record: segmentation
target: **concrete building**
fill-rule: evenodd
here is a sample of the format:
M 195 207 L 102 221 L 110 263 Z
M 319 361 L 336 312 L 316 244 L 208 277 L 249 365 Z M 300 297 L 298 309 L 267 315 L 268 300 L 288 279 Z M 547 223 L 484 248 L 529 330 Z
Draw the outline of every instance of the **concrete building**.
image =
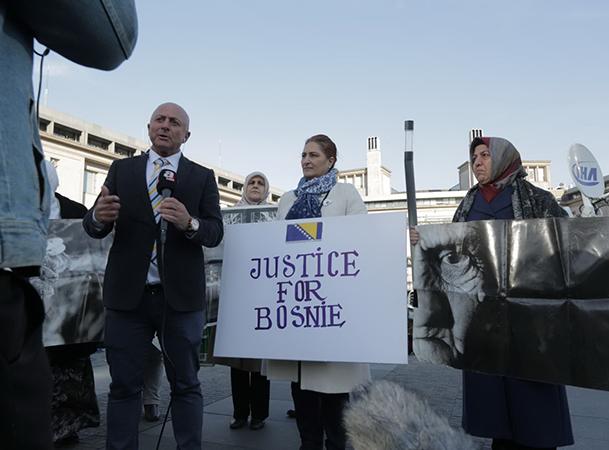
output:
M 342 171 L 338 173 L 339 181 L 354 184 L 364 201 L 370 213 L 397 211 L 407 211 L 407 192 L 397 192 L 391 188 L 391 171 L 381 165 L 380 138 L 371 136 L 368 140 L 367 150 L 368 164 L 366 168 Z M 456 209 L 470 188 L 476 183 L 470 161 L 466 161 L 457 168 L 457 175 L 458 183 L 452 188 L 432 190 L 416 190 L 417 217 L 419 225 L 451 222 Z M 523 161 L 522 163 L 529 175 L 527 179 L 537 186 L 550 191 L 559 198 L 563 190 L 551 190 L 550 160 L 542 161 Z M 474 138 L 483 136 L 483 131 L 478 129 L 470 131 L 468 146 Z M 409 267 L 408 280 L 412 279 L 409 260 Z M 410 280 L 407 288 L 411 289 Z M 405 231 L 407 239 L 409 234 Z
M 338 175 L 338 181 L 354 185 L 362 197 L 371 196 L 391 195 L 391 171 L 381 164 L 381 154 L 380 141 L 378 137 L 369 137 L 367 141 L 367 164 L 366 168 L 353 169 L 340 171 Z
M 58 192 L 66 197 L 85 204 L 88 208 L 92 207 L 104 181 L 110 166 L 114 160 L 140 154 L 148 150 L 149 143 L 40 105 L 40 134 L 46 158 L 54 164 L 57 170 L 60 182 Z M 232 206 L 241 198 L 245 177 L 195 160 L 189 156 L 195 162 L 214 170 L 220 194 L 220 206 Z M 268 201 L 276 204 L 284 191 L 271 186 Z
M 40 133 L 46 157 L 56 166 L 60 182 L 58 190 L 61 194 L 84 204 L 90 208 L 94 203 L 112 162 L 117 159 L 141 154 L 149 149 L 149 143 L 51 109 L 40 106 Z M 382 165 L 380 137 L 373 136 L 367 139 L 367 166 L 363 168 L 339 171 L 337 181 L 353 184 L 361 195 L 370 213 L 407 210 L 407 192 L 398 192 L 391 188 L 392 171 Z M 470 162 L 466 161 L 457 168 L 457 185 L 447 189 L 416 191 L 418 224 L 445 223 L 450 222 L 458 205 L 475 181 Z M 220 194 L 221 207 L 231 206 L 241 198 L 245 177 L 211 165 L 199 163 L 214 170 Z M 551 189 L 550 160 L 537 161 L 522 161 L 529 175 L 528 180 L 545 189 Z M 564 192 L 563 202 L 575 212 L 581 203 L 581 194 L 574 188 Z M 271 187 L 269 198 L 270 203 L 277 203 L 284 191 Z M 482 135 L 482 130 L 471 130 L 469 140 Z M 552 191 L 558 197 L 562 196 L 563 190 Z M 606 189 L 609 190 L 609 177 L 605 177 Z
M 381 152 L 380 139 L 376 137 L 369 137 L 367 147 L 367 168 L 340 171 L 338 175 L 339 181 L 349 183 L 354 185 L 364 200 L 370 212 L 393 211 L 407 210 L 407 199 L 406 192 L 398 192 L 391 188 L 391 180 L 392 172 L 388 169 L 381 165 Z M 457 207 L 467 192 L 476 182 L 470 161 L 466 161 L 457 168 L 458 174 L 458 183 L 452 188 L 432 190 L 420 190 L 416 191 L 417 203 L 417 216 L 420 224 L 450 222 Z M 521 162 L 529 175 L 526 179 L 538 187 L 551 191 L 558 197 L 563 193 L 562 189 L 555 190 L 551 188 L 551 160 L 528 160 Z M 481 129 L 470 131 L 468 146 L 475 137 L 480 137 L 484 134 Z
M 578 187 L 572 187 L 566 190 L 565 190 L 561 197 L 560 201 L 561 205 L 569 207 L 575 217 L 581 216 L 580 208 L 583 206 L 582 195 Z M 609 216 L 609 198 L 607 198 L 599 202 L 595 205 L 603 216 L 605 217 Z M 604 177 L 604 195 L 609 195 L 609 175 Z

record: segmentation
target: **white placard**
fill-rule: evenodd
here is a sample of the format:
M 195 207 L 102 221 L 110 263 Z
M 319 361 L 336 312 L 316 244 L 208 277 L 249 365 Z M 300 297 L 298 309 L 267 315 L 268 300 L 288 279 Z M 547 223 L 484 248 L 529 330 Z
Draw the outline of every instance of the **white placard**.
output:
M 384 363 L 407 363 L 406 216 L 404 212 L 232 225 L 226 228 L 215 351 L 215 356 L 294 360 Z M 292 237 L 304 239 L 292 241 Z

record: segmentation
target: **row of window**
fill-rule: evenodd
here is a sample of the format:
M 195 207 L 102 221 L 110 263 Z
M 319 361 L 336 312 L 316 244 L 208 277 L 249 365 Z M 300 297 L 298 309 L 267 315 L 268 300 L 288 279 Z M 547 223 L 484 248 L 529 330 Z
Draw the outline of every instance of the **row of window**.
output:
M 364 188 L 363 187 L 363 176 L 361 175 L 357 175 L 353 176 L 348 176 L 340 177 L 338 181 L 344 183 L 348 183 L 352 184 L 358 189 Z
M 81 142 L 81 138 L 82 132 L 80 131 L 55 122 L 53 128 L 53 135 L 76 142 Z M 109 151 L 112 141 L 103 138 L 92 134 L 88 134 L 86 145 L 104 150 Z M 114 153 L 126 157 L 134 156 L 137 149 L 118 143 L 114 143 Z M 39 122 L 39 129 L 44 132 L 48 132 L 50 121 L 41 118 Z
M 104 179 L 100 180 L 101 173 L 96 172 L 88 170 L 85 170 L 84 174 L 83 191 L 86 194 L 97 195 L 101 188 L 101 184 Z M 218 177 L 218 184 L 221 186 L 228 187 L 230 180 L 223 177 Z M 233 182 L 233 189 L 240 191 L 244 190 L 243 189 L 243 184 L 237 182 Z M 280 197 L 271 193 L 271 202 L 279 202 Z
M 544 167 L 530 167 L 530 166 L 526 168 L 528 175 L 529 182 L 530 181 L 544 182 L 548 180 L 547 179 Z
M 416 203 L 418 207 L 442 206 L 447 205 L 456 205 L 463 199 L 451 198 L 417 199 Z M 367 205 L 370 208 L 376 209 L 395 208 L 403 208 L 407 207 L 407 200 L 397 200 L 391 201 L 382 201 L 368 202 Z

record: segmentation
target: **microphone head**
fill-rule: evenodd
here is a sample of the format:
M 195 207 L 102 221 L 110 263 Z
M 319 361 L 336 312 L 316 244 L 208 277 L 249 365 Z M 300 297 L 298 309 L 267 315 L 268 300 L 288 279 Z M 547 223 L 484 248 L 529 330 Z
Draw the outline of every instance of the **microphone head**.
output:
M 177 179 L 176 172 L 168 169 L 163 169 L 159 174 L 157 186 L 157 191 L 163 198 L 170 197 L 173 193 L 177 184 Z
M 471 438 L 460 429 L 452 428 L 447 419 L 434 411 L 423 397 L 415 392 L 404 389 L 401 385 L 387 380 L 378 380 L 366 385 L 360 386 L 351 392 L 350 401 L 344 409 L 344 424 L 348 438 L 355 450 L 420 449 L 438 448 L 449 450 L 474 450 L 478 447 Z

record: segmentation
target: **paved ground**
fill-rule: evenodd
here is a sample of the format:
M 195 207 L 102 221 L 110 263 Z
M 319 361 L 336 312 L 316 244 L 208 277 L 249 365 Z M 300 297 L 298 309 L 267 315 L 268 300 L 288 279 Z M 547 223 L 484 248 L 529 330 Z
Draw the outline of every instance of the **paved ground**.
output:
M 300 443 L 295 421 L 286 417 L 286 411 L 292 407 L 289 382 L 275 382 L 271 383 L 271 412 L 265 428 L 255 432 L 246 427 L 238 430 L 230 430 L 228 426 L 232 413 L 232 404 L 228 368 L 223 366 L 202 367 L 199 375 L 202 385 L 205 403 L 205 410 L 203 432 L 204 450 L 297 450 Z M 373 378 L 394 381 L 423 395 L 437 412 L 448 418 L 452 426 L 459 427 L 461 420 L 461 373 L 455 369 L 419 363 L 412 354 L 409 365 L 372 365 Z M 596 391 L 569 387 L 568 391 L 576 444 L 568 450 L 606 450 L 609 446 L 609 392 Z M 108 386 L 110 380 L 103 351 L 92 356 L 95 371 L 96 387 L 102 415 L 101 427 L 80 431 L 80 443 L 60 448 L 83 450 L 104 449 L 105 435 L 105 415 Z M 166 450 L 176 449 L 170 420 L 165 428 L 160 439 L 162 422 L 150 423 L 142 420 L 140 426 L 140 450 L 155 449 L 160 441 L 159 449 Z M 161 409 L 165 415 L 169 399 L 169 388 L 165 379 L 163 388 Z M 477 439 L 481 450 L 490 450 L 489 440 Z

